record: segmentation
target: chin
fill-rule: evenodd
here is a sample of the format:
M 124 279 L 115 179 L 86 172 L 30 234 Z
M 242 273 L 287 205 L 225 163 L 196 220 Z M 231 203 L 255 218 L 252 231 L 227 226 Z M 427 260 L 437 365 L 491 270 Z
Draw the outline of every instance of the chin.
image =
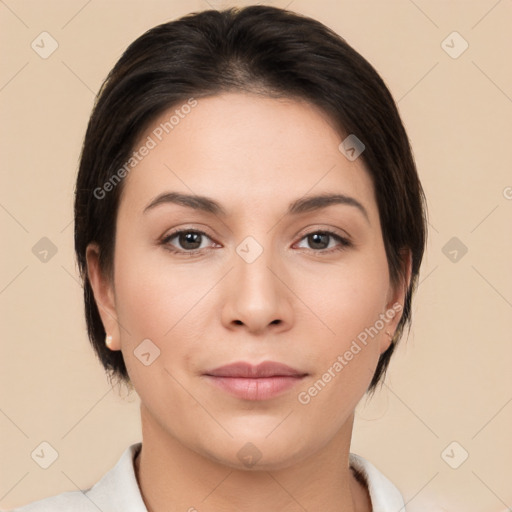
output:
M 245 435 L 236 435 L 223 443 L 216 443 L 214 451 L 210 445 L 202 447 L 203 454 L 218 463 L 237 470 L 252 471 L 275 471 L 288 468 L 311 455 L 319 448 L 317 439 L 311 439 L 309 443 L 303 431 L 299 437 L 297 429 L 294 433 L 284 429 L 278 436 L 275 431 L 267 437 L 267 429 L 264 435 L 261 430 L 257 432 L 246 429 Z

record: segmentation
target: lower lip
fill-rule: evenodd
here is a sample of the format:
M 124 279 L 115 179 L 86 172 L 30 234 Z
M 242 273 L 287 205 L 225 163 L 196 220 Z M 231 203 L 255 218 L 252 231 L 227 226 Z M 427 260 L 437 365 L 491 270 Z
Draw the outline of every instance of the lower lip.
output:
M 282 394 L 295 386 L 304 377 L 298 376 L 280 376 L 260 378 L 217 377 L 215 376 L 207 376 L 208 380 L 213 384 L 233 395 L 244 400 L 267 400 Z

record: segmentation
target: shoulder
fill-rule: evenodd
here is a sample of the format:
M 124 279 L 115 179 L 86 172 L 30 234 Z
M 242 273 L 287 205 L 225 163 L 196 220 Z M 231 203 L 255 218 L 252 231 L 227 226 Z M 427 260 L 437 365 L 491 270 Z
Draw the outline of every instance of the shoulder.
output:
M 357 454 L 350 453 L 349 458 L 349 465 L 364 482 L 368 489 L 372 505 L 374 512 L 403 512 L 406 510 L 403 498 L 397 487 L 382 473 L 370 462 Z
M 33 502 L 29 504 L 12 510 L 11 512 L 62 512 L 72 510 L 78 512 L 98 512 L 98 508 L 87 498 L 85 494 L 79 491 L 70 491 Z
M 70 491 L 36 501 L 13 510 L 10 512 L 70 512 L 96 512 L 100 510 L 104 512 L 147 512 L 141 496 L 135 474 L 133 463 L 135 456 L 141 448 L 141 443 L 136 443 L 126 448 L 115 466 L 111 469 L 92 487 L 86 490 Z

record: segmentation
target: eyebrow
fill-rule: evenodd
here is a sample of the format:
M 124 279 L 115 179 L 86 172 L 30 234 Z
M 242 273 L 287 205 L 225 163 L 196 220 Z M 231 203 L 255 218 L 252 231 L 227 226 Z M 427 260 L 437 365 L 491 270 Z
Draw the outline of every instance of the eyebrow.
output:
M 357 208 L 364 216 L 369 223 L 369 217 L 368 212 L 360 202 L 354 198 L 343 194 L 323 194 L 312 196 L 306 196 L 298 199 L 289 204 L 286 215 L 296 215 L 321 209 L 336 204 L 351 206 Z M 151 210 L 160 205 L 167 204 L 175 204 L 199 210 L 219 216 L 227 216 L 226 210 L 217 202 L 209 197 L 197 195 L 186 194 L 175 192 L 165 192 L 154 198 L 144 209 L 143 214 Z

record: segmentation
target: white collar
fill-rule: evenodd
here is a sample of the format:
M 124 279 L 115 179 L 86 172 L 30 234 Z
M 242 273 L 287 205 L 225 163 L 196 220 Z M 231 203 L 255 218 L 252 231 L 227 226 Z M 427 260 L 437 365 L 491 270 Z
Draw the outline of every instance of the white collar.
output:
M 372 505 L 373 512 L 406 512 L 403 498 L 400 492 L 391 481 L 384 476 L 371 462 L 356 454 L 350 452 L 349 457 L 349 464 L 362 474 L 368 488 L 369 493 Z

